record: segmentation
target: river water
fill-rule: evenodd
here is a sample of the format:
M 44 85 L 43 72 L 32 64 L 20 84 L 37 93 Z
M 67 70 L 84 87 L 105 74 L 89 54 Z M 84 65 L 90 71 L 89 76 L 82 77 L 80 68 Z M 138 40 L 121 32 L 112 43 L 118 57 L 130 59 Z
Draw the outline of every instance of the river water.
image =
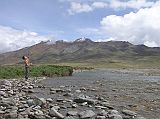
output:
M 103 79 L 118 80 L 140 80 L 155 81 L 160 81 L 160 76 L 153 76 L 155 75 L 149 76 L 144 73 L 145 72 L 138 71 L 134 71 L 120 70 L 104 69 L 95 69 L 97 70 L 83 71 L 81 73 L 81 71 L 73 73 L 73 76 L 69 78 L 72 79 L 92 79 L 90 80 L 99 79 Z M 63 79 L 68 79 L 68 77 L 60 77 Z

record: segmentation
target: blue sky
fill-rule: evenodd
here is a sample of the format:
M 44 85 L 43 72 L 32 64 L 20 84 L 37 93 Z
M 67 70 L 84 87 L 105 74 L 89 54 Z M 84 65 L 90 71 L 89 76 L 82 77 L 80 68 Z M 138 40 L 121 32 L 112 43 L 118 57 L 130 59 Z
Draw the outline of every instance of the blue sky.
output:
M 88 37 L 95 41 L 100 41 L 119 40 L 128 41 L 135 44 L 144 44 L 151 47 L 156 47 L 160 46 L 160 40 L 158 39 L 160 30 L 160 27 L 157 27 L 156 23 L 159 23 L 160 13 L 160 1 L 158 0 L 0 0 L 0 42 L 4 46 L 0 48 L 0 52 L 3 52 L 15 50 L 28 46 L 32 45 L 41 41 L 52 40 L 63 40 L 72 41 L 78 38 L 83 37 Z

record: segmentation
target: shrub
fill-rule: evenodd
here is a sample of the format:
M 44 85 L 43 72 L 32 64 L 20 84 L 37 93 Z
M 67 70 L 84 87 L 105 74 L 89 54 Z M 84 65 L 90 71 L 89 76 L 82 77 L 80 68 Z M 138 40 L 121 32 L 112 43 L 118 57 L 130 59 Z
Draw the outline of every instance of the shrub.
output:
M 45 76 L 49 77 L 58 76 L 71 76 L 73 72 L 73 68 L 68 66 L 64 66 L 48 65 L 37 65 L 33 66 L 30 66 L 29 68 L 30 72 L 29 73 L 30 77 L 38 77 Z M 0 76 L 1 80 L 3 77 L 3 79 L 14 78 L 24 77 L 25 69 L 24 71 L 24 66 L 16 65 L 3 65 L 5 66 L 0 66 Z

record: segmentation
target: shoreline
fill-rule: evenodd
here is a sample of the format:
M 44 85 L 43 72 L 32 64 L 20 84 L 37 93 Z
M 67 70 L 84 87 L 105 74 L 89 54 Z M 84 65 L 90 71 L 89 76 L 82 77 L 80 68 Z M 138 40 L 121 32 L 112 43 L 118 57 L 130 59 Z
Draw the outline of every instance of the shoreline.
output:
M 108 69 L 101 69 L 99 70 L 97 69 L 95 70 L 73 73 L 73 76 L 61 77 L 46 78 L 41 80 L 41 78 L 33 80 L 23 81 L 25 80 L 5 80 L 6 83 L 2 84 L 0 92 L 2 97 L 1 96 L 0 104 L 2 105 L 6 104 L 10 107 L 0 109 L 0 113 L 1 117 L 11 117 L 15 119 L 18 119 L 18 117 L 28 117 L 28 119 L 49 119 L 54 117 L 61 118 L 73 118 L 77 119 L 82 117 L 79 115 L 83 112 L 89 114 L 94 114 L 89 118 L 109 119 L 113 118 L 113 113 L 121 119 L 156 119 L 160 118 L 160 113 L 159 115 L 160 107 L 160 93 L 160 78 L 156 81 L 154 80 L 152 81 L 137 79 L 134 78 L 140 78 L 147 77 L 149 76 L 140 75 L 133 71 L 128 71 L 130 72 Z M 133 79 L 129 81 L 130 75 Z M 9 100 L 12 100 L 13 104 L 12 102 L 11 106 Z M 57 115 L 50 112 L 55 112 L 55 110 Z M 0 80 L 1 83 L 4 80 Z M 6 110 L 10 110 L 9 112 Z

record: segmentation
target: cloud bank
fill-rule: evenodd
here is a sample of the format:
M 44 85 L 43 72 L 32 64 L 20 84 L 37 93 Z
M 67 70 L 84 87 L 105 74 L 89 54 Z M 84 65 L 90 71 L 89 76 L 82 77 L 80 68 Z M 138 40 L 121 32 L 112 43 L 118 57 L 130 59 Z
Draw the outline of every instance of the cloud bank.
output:
M 143 44 L 150 47 L 160 47 L 160 1 L 155 2 L 148 2 L 145 0 L 138 1 L 134 0 L 135 1 L 122 2 L 115 0 L 111 0 L 110 5 L 114 8 L 124 8 L 128 7 L 137 9 L 136 12 L 131 12 L 122 16 L 112 15 L 104 17 L 100 22 L 100 28 L 87 28 L 79 29 L 79 32 L 85 35 L 91 35 L 100 36 L 103 38 L 96 41 L 107 41 L 111 40 L 122 41 L 128 41 L 134 44 Z M 107 7 L 107 5 L 105 6 L 100 2 L 93 2 L 97 4 L 91 4 L 99 8 Z
M 143 8 L 150 7 L 155 4 L 153 3 L 155 2 L 151 2 L 144 0 L 131 0 L 123 2 L 124 1 L 115 0 L 111 0 L 110 3 L 110 7 L 116 9 L 120 9 L 120 8 L 124 9 L 129 8 L 138 9 Z
M 155 47 L 159 46 L 160 47 L 160 7 L 160 2 L 158 2 L 150 8 L 141 8 L 138 12 L 134 13 L 132 12 L 123 16 L 120 16 L 112 15 L 104 17 L 100 23 L 103 30 L 106 35 L 111 37 L 115 40 L 126 41 L 128 41 L 135 44 L 144 44 L 151 47 Z
M 68 0 L 69 3 L 70 1 L 70 8 L 68 10 L 69 15 L 74 15 L 80 13 L 87 12 L 91 12 L 97 9 L 107 8 L 111 8 L 117 10 L 130 8 L 135 9 L 146 8 L 151 7 L 155 4 L 154 2 L 150 2 L 146 0 L 131 0 L 127 1 L 113 0 L 108 1 L 104 0 L 90 0 L 82 1 L 84 0 L 78 2 L 75 0 Z
M 74 15 L 76 13 L 88 12 L 93 11 L 92 6 L 91 8 L 88 4 L 84 4 L 73 2 L 71 2 L 71 7 L 72 8 L 68 9 L 68 13 L 71 15 Z
M 12 51 L 26 47 L 38 43 L 42 41 L 46 41 L 50 39 L 47 37 L 41 36 L 34 32 L 26 31 L 22 31 L 14 29 L 10 27 L 0 26 L 0 43 L 1 45 L 0 49 L 0 53 L 11 51 Z

